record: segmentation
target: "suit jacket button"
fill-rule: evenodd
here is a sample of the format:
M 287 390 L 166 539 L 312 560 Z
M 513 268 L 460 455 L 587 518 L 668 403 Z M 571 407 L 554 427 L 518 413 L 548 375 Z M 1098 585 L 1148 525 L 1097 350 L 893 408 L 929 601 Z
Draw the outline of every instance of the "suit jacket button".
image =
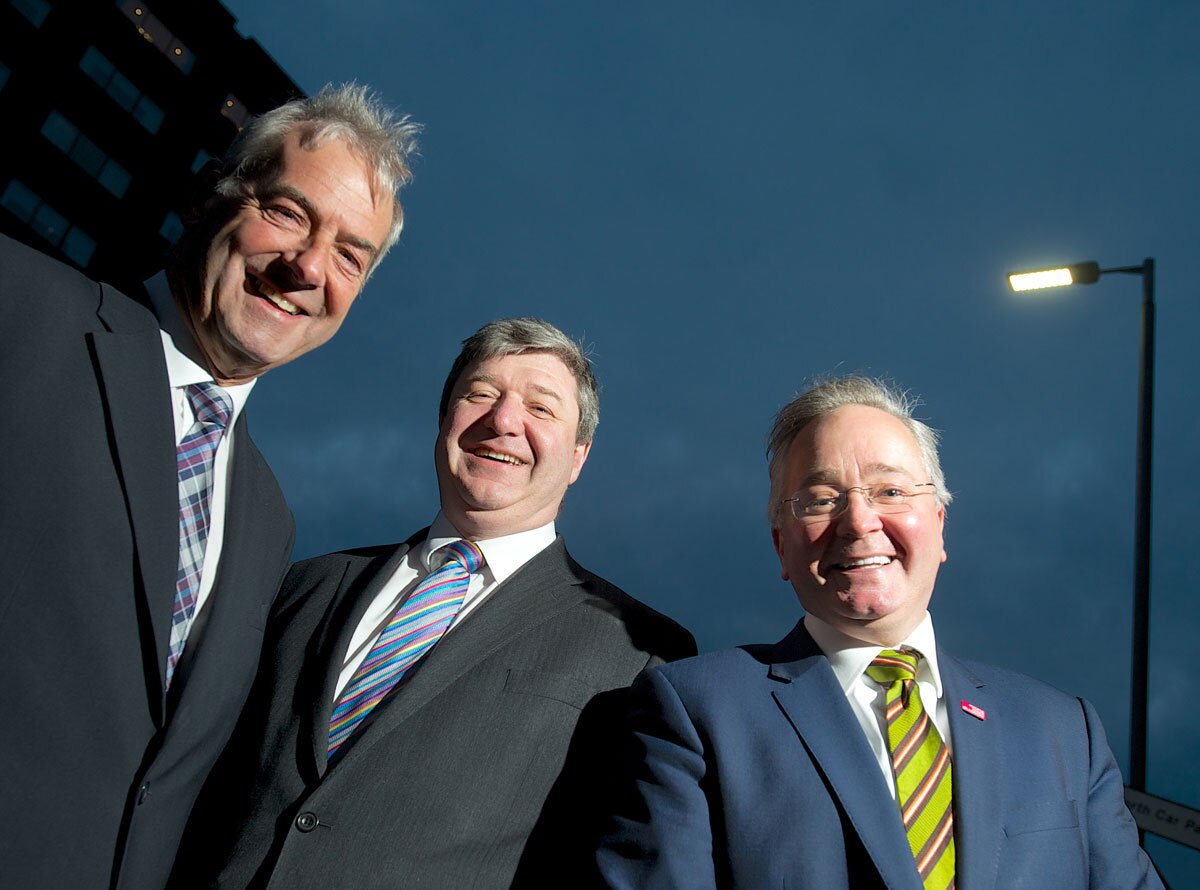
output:
M 295 824 L 297 829 L 301 832 L 305 833 L 310 832 L 316 828 L 319 822 L 315 814 L 308 812 L 303 812 L 296 817 Z

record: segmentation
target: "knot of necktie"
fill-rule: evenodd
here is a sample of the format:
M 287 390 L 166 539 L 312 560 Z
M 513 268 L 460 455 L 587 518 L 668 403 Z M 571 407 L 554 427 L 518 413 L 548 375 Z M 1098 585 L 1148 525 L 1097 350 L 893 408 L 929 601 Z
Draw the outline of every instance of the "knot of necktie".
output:
M 224 428 L 232 411 L 232 400 L 220 387 L 213 383 L 204 382 L 188 385 L 185 390 L 198 423 L 215 425 Z
M 480 569 L 484 562 L 484 556 L 478 545 L 464 539 L 456 541 L 439 549 L 437 555 L 445 555 L 445 561 L 441 564 L 445 566 L 446 562 L 453 561 L 464 567 L 469 574 L 474 574 Z
M 900 693 L 906 705 L 908 694 L 916 677 L 917 664 L 921 656 L 915 650 L 905 648 L 897 650 L 884 648 L 865 670 L 866 675 L 885 689 L 889 689 L 898 683 L 902 684 Z

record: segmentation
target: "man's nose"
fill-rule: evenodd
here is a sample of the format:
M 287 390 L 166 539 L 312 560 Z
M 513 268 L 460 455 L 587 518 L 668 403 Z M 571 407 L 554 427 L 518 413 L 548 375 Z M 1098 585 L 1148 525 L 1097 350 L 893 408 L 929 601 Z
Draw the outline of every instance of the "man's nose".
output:
M 324 285 L 326 269 L 326 248 L 317 240 L 308 240 L 291 251 L 284 253 L 283 258 L 295 278 L 298 285 L 308 288 L 318 288 Z
M 516 434 L 521 428 L 520 419 L 521 407 L 518 399 L 508 395 L 501 395 L 494 404 L 490 413 L 489 420 L 491 426 L 498 434 Z
M 879 529 L 882 523 L 879 514 L 870 503 L 865 492 L 858 489 L 850 489 L 846 494 L 847 501 L 845 507 L 836 519 L 839 533 L 857 537 L 861 537 L 867 533 Z

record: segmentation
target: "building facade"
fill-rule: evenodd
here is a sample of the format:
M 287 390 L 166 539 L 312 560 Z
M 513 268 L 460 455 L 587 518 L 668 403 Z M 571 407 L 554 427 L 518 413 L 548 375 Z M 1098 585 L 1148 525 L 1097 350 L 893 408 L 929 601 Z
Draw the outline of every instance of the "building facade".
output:
M 0 163 L 0 231 L 76 265 L 96 278 L 124 286 L 139 281 L 161 266 L 163 254 L 182 232 L 181 212 L 186 204 L 196 173 L 210 159 L 221 155 L 248 118 L 301 94 L 299 89 L 254 40 L 239 34 L 234 17 L 215 0 L 153 0 L 149 5 L 131 0 L 0 0 L 0 120 L 5 121 L 5 148 Z

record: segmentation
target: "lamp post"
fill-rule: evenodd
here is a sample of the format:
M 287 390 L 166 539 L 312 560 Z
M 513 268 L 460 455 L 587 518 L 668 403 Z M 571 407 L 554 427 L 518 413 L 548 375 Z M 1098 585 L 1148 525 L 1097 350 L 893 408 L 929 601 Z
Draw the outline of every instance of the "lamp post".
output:
M 1154 348 L 1155 343 L 1154 258 L 1146 258 L 1142 265 L 1102 269 L 1092 261 L 1059 268 L 1009 274 L 1009 284 L 1015 292 L 1075 284 L 1092 284 L 1105 274 L 1139 274 L 1142 279 L 1142 300 L 1139 357 L 1139 388 L 1137 428 L 1132 645 L 1129 786 L 1145 792 L 1146 779 L 1149 642 L 1149 624 L 1153 394 Z

